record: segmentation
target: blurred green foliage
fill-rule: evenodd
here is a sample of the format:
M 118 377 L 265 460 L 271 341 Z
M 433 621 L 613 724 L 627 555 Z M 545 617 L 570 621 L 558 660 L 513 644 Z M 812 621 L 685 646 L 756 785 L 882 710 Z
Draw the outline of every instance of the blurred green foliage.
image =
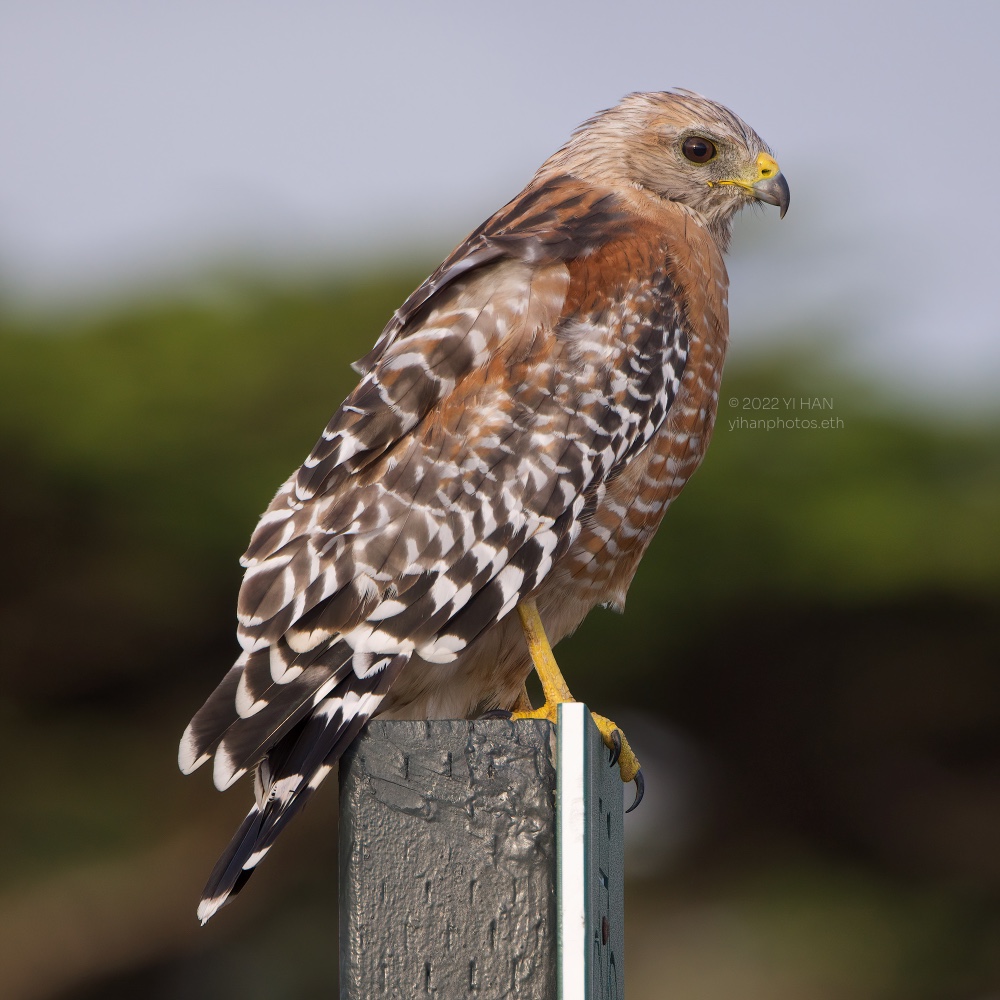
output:
M 745 885 L 772 880 L 758 895 L 765 924 L 768 901 L 790 878 L 806 896 L 811 886 L 775 860 L 790 840 L 817 856 L 845 857 L 872 879 L 839 904 L 848 910 L 889 893 L 878 920 L 906 925 L 908 895 L 918 891 L 932 913 L 920 924 L 941 928 L 941 955 L 960 954 L 966 983 L 992 986 L 1000 966 L 973 942 L 1000 924 L 1000 868 L 992 859 L 1000 828 L 1000 757 L 996 622 L 1000 620 L 1000 428 L 994 420 L 952 422 L 940 409 L 893 411 L 874 387 L 851 380 L 821 358 L 783 354 L 752 359 L 727 371 L 716 431 L 706 464 L 674 505 L 635 579 L 624 620 L 598 611 L 560 650 L 578 694 L 594 703 L 641 706 L 685 733 L 724 776 L 720 816 L 679 876 L 689 880 L 738 846 L 740 907 L 747 908 Z M 3 883 L 19 893 L 79 866 L 156 848 L 203 811 L 211 815 L 205 858 L 211 862 L 244 803 L 209 804 L 205 784 L 181 783 L 172 762 L 176 736 L 236 653 L 233 630 L 239 554 L 274 490 L 301 460 L 356 378 L 348 363 L 365 353 L 394 308 L 422 276 L 416 270 L 312 286 L 225 282 L 187 294 L 44 318 L 0 314 L 0 455 L 6 474 L 0 512 L 8 528 L 0 606 L 4 646 L 0 722 L 22 755 L 24 788 L 0 838 L 10 865 Z M 175 936 L 107 964 L 118 973 L 183 954 L 204 982 L 207 958 L 191 959 L 189 938 Z M 777 417 L 838 418 L 834 429 L 750 429 L 732 421 L 767 418 L 744 400 L 779 399 Z M 912 976 L 880 970 L 880 985 L 851 995 L 912 997 Z M 156 966 L 163 996 L 194 996 L 182 973 Z M 152 995 L 132 979 L 117 992 L 90 970 L 96 996 Z M 954 963 L 941 958 L 928 997 L 946 997 Z M 799 956 L 825 947 L 820 939 L 794 943 L 787 938 Z M 802 412 L 802 399 L 831 399 L 829 410 Z M 941 878 L 966 886 L 958 895 L 934 887 Z M 280 890 L 261 872 L 259 898 Z M 75 995 L 72 976 L 50 994 Z M 826 888 L 802 906 L 822 906 Z M 896 877 L 911 887 L 894 895 Z
M 6 494 L 7 514 L 20 527 L 14 542 L 14 570 L 4 585 L 4 623 L 16 646 L 9 651 L 14 662 L 29 662 L 39 634 L 48 637 L 50 668 L 41 697 L 71 694 L 124 673 L 133 682 L 162 662 L 191 662 L 191 649 L 213 633 L 219 616 L 231 619 L 233 589 L 238 581 L 237 559 L 259 514 L 292 467 L 302 460 L 351 383 L 349 360 L 362 354 L 391 302 L 400 298 L 411 283 L 404 279 L 325 290 L 229 290 L 201 301 L 147 302 L 85 320 L 16 325 L 7 319 L 0 333 L 0 448 L 16 488 Z M 13 680 L 14 690 L 30 694 L 42 678 L 33 671 Z

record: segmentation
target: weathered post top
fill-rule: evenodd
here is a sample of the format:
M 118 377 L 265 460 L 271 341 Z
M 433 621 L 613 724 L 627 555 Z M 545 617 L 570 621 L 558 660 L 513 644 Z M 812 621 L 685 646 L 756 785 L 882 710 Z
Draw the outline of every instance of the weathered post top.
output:
M 491 720 L 416 722 L 375 720 L 341 761 L 340 903 L 341 1000 L 434 994 L 447 1000 L 468 996 L 587 1000 L 623 996 L 623 789 L 617 770 L 608 766 L 607 752 L 584 705 L 560 705 L 560 722 Z

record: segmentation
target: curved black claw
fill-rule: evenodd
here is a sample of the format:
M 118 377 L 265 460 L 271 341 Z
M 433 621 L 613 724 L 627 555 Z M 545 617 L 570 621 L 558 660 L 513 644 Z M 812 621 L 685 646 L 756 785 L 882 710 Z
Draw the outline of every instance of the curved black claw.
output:
M 620 731 L 616 729 L 611 731 L 611 738 L 614 745 L 610 750 L 610 766 L 614 766 L 618 762 L 622 748 L 622 740 Z
M 642 800 L 644 793 L 644 779 L 640 768 L 633 779 L 636 786 L 636 795 L 633 803 L 625 813 L 629 813 L 638 807 Z
M 508 721 L 512 718 L 513 714 L 511 710 L 497 709 L 496 709 L 485 712 L 478 717 L 481 719 L 500 719 Z

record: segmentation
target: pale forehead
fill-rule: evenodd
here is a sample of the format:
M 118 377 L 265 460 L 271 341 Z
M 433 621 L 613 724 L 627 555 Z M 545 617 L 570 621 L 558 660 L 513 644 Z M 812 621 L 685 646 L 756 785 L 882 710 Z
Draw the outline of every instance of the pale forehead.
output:
M 690 91 L 676 90 L 674 91 L 630 94 L 619 104 L 620 108 L 643 108 L 654 113 L 665 123 L 679 130 L 699 127 L 741 138 L 749 149 L 768 151 L 768 147 L 752 128 L 735 114 L 723 105 Z

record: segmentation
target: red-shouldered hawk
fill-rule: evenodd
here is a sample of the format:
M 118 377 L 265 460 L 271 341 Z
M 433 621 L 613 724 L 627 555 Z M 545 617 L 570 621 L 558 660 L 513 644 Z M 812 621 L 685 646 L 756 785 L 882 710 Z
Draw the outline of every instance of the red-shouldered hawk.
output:
M 598 603 L 621 607 L 635 570 L 667 507 L 699 465 L 712 431 L 728 334 L 726 251 L 734 213 L 755 200 L 788 209 L 789 188 L 762 140 L 728 109 L 688 91 L 635 94 L 589 120 L 538 171 L 521 193 L 469 236 L 395 313 L 370 353 L 355 365 L 362 379 L 335 414 L 307 460 L 281 488 L 252 535 L 238 609 L 241 655 L 183 734 L 178 762 L 186 774 L 213 757 L 215 785 L 222 790 L 253 769 L 256 802 L 210 877 L 198 914 L 204 922 L 244 883 L 283 827 L 321 782 L 369 717 L 468 718 L 493 709 L 530 709 L 522 692 L 534 661 L 542 679 L 547 705 L 532 714 L 554 718 L 554 702 L 571 699 L 545 641 L 563 639 Z M 624 778 L 635 778 L 639 766 L 624 743 L 621 764 Z M 612 723 L 597 719 L 610 746 L 622 745 Z

